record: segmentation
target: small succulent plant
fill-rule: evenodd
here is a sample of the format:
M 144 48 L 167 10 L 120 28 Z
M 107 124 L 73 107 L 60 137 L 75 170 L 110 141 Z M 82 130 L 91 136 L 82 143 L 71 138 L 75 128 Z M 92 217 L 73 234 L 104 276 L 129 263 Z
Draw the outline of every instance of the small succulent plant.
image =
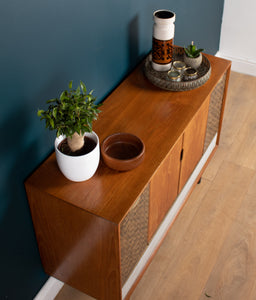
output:
M 199 56 L 202 51 L 204 51 L 204 49 L 200 48 L 201 49 L 197 49 L 197 46 L 193 44 L 195 43 L 192 41 L 190 45 L 188 45 L 186 49 L 184 46 L 184 50 L 187 56 L 191 58 L 195 58 Z

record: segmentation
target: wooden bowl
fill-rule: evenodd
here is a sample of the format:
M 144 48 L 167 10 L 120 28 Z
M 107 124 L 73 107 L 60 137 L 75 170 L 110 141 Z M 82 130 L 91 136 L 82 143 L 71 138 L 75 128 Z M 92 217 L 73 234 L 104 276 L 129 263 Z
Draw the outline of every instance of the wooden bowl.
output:
M 141 164 L 144 158 L 145 148 L 144 143 L 136 136 L 132 134 L 128 133 L 116 133 L 109 136 L 102 142 L 101 147 L 101 152 L 104 163 L 109 167 L 115 170 L 122 171 L 127 171 L 135 168 Z

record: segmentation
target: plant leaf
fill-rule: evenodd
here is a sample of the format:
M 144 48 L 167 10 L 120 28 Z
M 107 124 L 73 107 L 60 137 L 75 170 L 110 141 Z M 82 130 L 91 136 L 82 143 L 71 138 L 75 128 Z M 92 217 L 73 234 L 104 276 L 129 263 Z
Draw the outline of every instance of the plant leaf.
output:
M 190 45 L 191 49 L 190 47 L 190 52 L 193 54 L 196 50 L 196 46 L 194 45 Z
M 184 48 L 184 50 L 187 56 L 190 57 L 190 53 L 187 48 Z
M 79 96 L 80 94 L 80 86 L 78 86 L 76 90 L 76 95 Z
M 56 101 L 56 97 L 55 99 L 51 99 L 46 102 L 48 104 Z
M 55 107 L 54 106 L 53 111 L 52 113 L 54 118 L 56 119 L 57 115 L 57 107 Z
M 60 100 L 62 101 L 65 100 L 67 92 L 68 91 L 63 91 L 60 96 Z
M 84 94 L 86 94 L 86 90 L 87 90 L 85 85 L 81 80 L 80 83 L 81 89 Z
M 41 117 L 44 112 L 44 110 L 38 110 L 37 115 L 39 117 Z
M 73 81 L 72 79 L 69 83 L 69 89 L 71 90 L 73 85 Z
M 52 128 L 54 129 L 54 123 L 53 119 L 50 119 L 49 121 Z

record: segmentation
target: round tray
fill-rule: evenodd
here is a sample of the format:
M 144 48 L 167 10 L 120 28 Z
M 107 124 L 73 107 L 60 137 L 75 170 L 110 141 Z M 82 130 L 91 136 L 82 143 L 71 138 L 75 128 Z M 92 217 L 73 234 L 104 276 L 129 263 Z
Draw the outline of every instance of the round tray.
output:
M 151 83 L 160 88 L 171 91 L 185 91 L 194 89 L 201 86 L 210 78 L 211 72 L 211 66 L 209 61 L 203 54 L 202 62 L 201 66 L 197 70 L 198 75 L 196 79 L 191 80 L 187 81 L 171 81 L 168 76 L 168 71 L 161 72 L 159 71 L 155 71 L 152 67 L 151 60 L 152 62 L 152 55 L 150 54 L 146 59 L 144 67 L 144 71 L 146 76 Z M 184 48 L 179 47 L 175 47 L 173 53 L 173 60 L 183 61 Z

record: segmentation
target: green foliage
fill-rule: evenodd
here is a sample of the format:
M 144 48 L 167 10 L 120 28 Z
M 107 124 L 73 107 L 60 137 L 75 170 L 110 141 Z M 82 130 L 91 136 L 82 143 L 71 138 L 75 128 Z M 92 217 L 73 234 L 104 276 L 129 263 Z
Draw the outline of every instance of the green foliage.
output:
M 188 45 L 186 49 L 184 46 L 184 50 L 187 56 L 191 58 L 195 58 L 199 56 L 201 54 L 199 53 L 205 50 L 203 49 L 197 49 L 197 46 L 193 44 L 195 43 L 192 41 L 190 45 Z
M 56 130 L 56 136 L 63 134 L 70 137 L 76 132 L 79 134 L 83 134 L 86 132 L 92 132 L 92 124 L 94 120 L 96 120 L 100 111 L 98 108 L 101 104 L 96 105 L 94 103 L 96 99 L 92 94 L 93 90 L 88 93 L 85 84 L 81 81 L 77 88 L 78 89 L 73 89 L 73 83 L 74 82 L 70 81 L 68 86 L 70 90 L 64 90 L 61 94 L 59 98 L 51 99 L 46 102 L 49 105 L 47 110 L 38 110 L 37 114 L 40 118 L 46 122 L 46 128 L 49 128 L 49 130 Z

